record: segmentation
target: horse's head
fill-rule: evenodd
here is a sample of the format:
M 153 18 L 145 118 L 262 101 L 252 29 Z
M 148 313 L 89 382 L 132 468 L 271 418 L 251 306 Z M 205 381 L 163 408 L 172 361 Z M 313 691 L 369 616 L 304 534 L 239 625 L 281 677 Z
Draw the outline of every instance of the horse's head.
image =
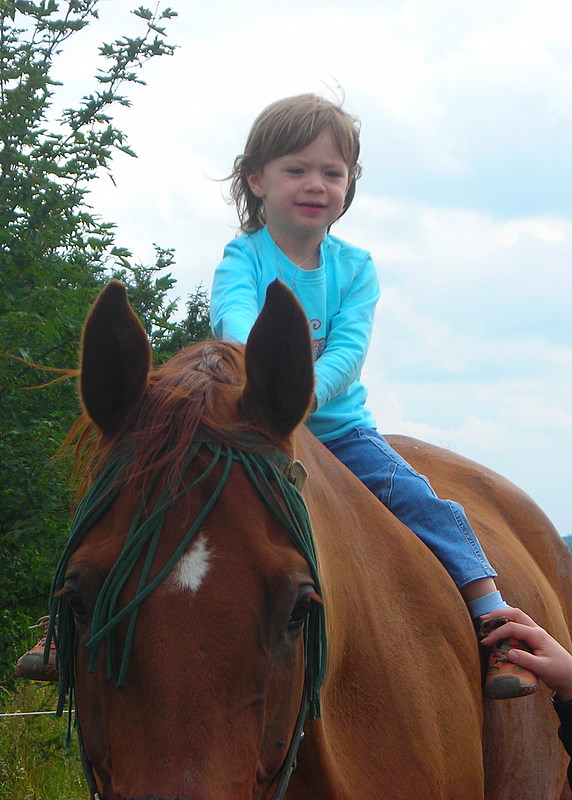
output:
M 315 621 L 312 639 L 320 638 L 321 614 L 318 582 L 304 505 L 292 482 L 295 430 L 307 413 L 313 394 L 312 357 L 306 317 L 291 292 L 277 282 L 270 287 L 265 306 L 244 348 L 213 340 L 190 348 L 152 372 L 147 337 L 130 308 L 122 285 L 113 281 L 101 294 L 87 320 L 83 342 L 81 394 L 91 436 L 87 457 L 90 485 L 76 514 L 69 544 L 55 579 L 53 607 L 59 614 L 60 691 L 74 686 L 84 745 L 102 800 L 145 798 L 193 800 L 251 800 L 271 797 L 291 742 L 302 697 L 305 674 L 315 701 L 323 664 L 305 669 L 310 621 Z M 72 659 L 73 628 L 75 632 L 75 677 Z

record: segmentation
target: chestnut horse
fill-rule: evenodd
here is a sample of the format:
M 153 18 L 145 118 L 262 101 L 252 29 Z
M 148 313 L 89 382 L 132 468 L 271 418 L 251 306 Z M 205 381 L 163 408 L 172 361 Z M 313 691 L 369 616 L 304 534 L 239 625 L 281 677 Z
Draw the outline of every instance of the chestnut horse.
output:
M 151 372 L 149 344 L 120 283 L 112 282 L 101 294 L 87 320 L 83 342 L 81 392 L 86 421 L 80 458 L 89 486 L 75 518 L 70 539 L 54 581 L 51 632 L 58 613 L 57 639 L 61 697 L 75 693 L 86 770 L 94 796 L 107 800 L 419 800 L 558 800 L 564 783 L 566 759 L 557 737 L 557 721 L 544 686 L 531 697 L 508 701 L 483 701 L 480 655 L 470 618 L 455 585 L 439 562 L 302 424 L 313 398 L 313 363 L 306 316 L 289 289 L 277 282 L 269 287 L 266 303 L 245 347 L 213 340 L 191 347 Z M 403 437 L 390 437 L 392 444 L 419 470 L 426 474 L 439 494 L 461 501 L 495 568 L 506 600 L 525 609 L 567 647 L 571 646 L 568 624 L 572 603 L 570 553 L 546 517 L 529 498 L 500 476 L 455 454 Z M 305 734 L 291 770 L 302 724 Z M 301 495 L 303 466 L 308 477 Z

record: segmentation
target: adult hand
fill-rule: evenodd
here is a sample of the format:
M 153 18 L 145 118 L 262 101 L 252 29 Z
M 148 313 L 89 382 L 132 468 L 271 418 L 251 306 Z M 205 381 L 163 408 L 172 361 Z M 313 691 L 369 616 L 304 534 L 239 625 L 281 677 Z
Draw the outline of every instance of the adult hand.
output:
M 514 638 L 524 642 L 531 648 L 532 653 L 515 648 L 508 652 L 508 659 L 512 662 L 532 671 L 556 692 L 560 701 L 572 700 L 572 655 L 566 650 L 545 630 L 534 622 L 531 618 L 518 608 L 505 608 L 483 615 L 480 619 L 487 620 L 500 616 L 508 618 L 508 622 L 491 632 L 481 643 L 486 646 L 493 646 L 499 639 Z

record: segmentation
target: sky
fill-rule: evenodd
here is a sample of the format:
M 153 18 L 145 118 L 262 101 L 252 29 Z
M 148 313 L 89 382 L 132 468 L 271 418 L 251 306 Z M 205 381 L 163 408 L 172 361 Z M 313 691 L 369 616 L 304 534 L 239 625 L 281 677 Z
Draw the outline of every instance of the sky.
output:
M 153 244 L 175 249 L 176 294 L 183 302 L 200 284 L 210 290 L 213 271 L 238 224 L 227 201 L 227 176 L 255 117 L 271 101 L 311 91 L 337 101 L 361 120 L 363 173 L 352 208 L 331 232 L 371 252 L 383 287 L 364 376 L 380 432 L 407 434 L 450 449 L 501 473 L 533 497 L 564 536 L 572 533 L 572 151 L 572 4 L 567 0 L 484 0 L 461 3 L 456 0 L 291 0 L 287 4 L 263 0 L 171 1 L 179 16 L 166 24 L 176 55 L 147 63 L 142 75 L 148 85 L 128 90 L 133 106 L 114 115 L 139 158 L 116 157 L 113 170 L 115 185 L 105 176 L 93 184 L 91 204 L 103 220 L 117 223 L 117 244 L 130 248 L 138 262 L 153 263 Z M 66 91 L 58 101 L 71 105 L 92 89 L 98 43 L 140 31 L 129 0 L 101 0 L 98 20 L 68 42 L 56 66 Z

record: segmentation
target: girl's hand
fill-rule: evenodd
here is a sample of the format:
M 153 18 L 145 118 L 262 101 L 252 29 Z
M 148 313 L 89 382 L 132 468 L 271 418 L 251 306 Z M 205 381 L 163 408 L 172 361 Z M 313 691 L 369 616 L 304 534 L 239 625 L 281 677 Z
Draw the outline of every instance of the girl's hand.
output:
M 495 630 L 481 641 L 484 646 L 494 645 L 500 639 L 513 638 L 524 641 L 531 649 L 532 654 L 516 648 L 509 651 L 508 656 L 510 661 L 532 671 L 556 692 L 560 701 L 572 700 L 572 655 L 566 650 L 546 631 L 534 622 L 531 618 L 518 608 L 504 608 L 482 616 L 482 621 L 501 616 L 506 617 L 508 622 Z

